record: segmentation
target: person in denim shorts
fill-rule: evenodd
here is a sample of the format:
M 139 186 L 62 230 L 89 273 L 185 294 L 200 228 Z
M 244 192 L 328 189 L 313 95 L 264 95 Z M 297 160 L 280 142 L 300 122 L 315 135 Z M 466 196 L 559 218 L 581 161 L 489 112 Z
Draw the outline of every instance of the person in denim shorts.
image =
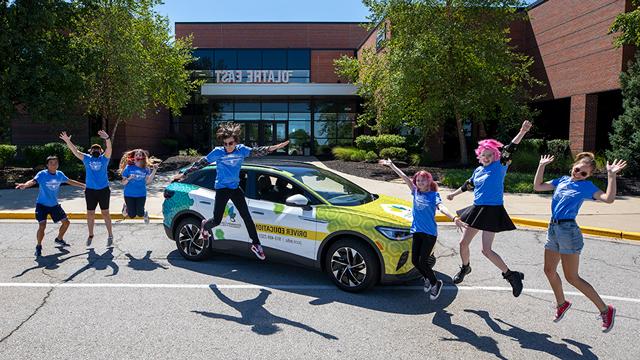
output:
M 560 321 L 571 305 L 565 298 L 562 286 L 562 282 L 556 270 L 561 261 L 566 280 L 580 291 L 593 302 L 600 312 L 602 320 L 602 332 L 608 332 L 613 327 L 615 315 L 615 308 L 611 305 L 607 305 L 591 285 L 579 276 L 578 272 L 581 251 L 584 245 L 583 236 L 575 219 L 584 200 L 593 200 L 614 203 L 616 193 L 616 174 L 626 167 L 626 161 L 614 160 L 612 164 L 607 162 L 608 183 L 606 192 L 600 191 L 588 178 L 596 168 L 596 162 L 592 153 L 584 152 L 577 155 L 570 176 L 564 176 L 547 182 L 543 182 L 545 166 L 554 160 L 554 156 L 542 155 L 534 181 L 534 191 L 554 191 L 551 206 L 551 218 L 547 234 L 547 241 L 545 245 L 544 270 L 556 298 L 557 304 L 555 322 Z

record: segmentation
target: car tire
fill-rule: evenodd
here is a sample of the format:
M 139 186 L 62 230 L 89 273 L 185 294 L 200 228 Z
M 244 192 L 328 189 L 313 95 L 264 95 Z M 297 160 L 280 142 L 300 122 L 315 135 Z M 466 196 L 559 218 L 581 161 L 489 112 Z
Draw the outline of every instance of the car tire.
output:
M 380 276 L 380 266 L 377 256 L 371 246 L 361 241 L 354 239 L 341 239 L 332 244 L 326 252 L 325 261 L 325 270 L 330 278 L 339 289 L 349 292 L 360 292 L 368 289 L 376 284 Z
M 203 246 L 203 241 L 200 237 L 200 232 L 201 220 L 195 217 L 189 217 L 182 220 L 176 228 L 174 236 L 176 243 L 177 249 L 181 256 L 188 260 L 195 261 L 199 261 L 208 258 L 210 254 L 210 247 L 208 243 Z
M 430 254 L 427 261 L 427 266 L 431 269 L 433 269 L 436 263 L 436 256 L 435 258 L 434 254 Z

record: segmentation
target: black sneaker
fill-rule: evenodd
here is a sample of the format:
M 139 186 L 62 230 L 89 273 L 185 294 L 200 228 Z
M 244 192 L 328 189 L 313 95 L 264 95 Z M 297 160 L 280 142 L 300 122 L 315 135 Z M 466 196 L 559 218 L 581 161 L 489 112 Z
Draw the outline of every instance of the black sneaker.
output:
M 432 286 L 429 280 L 425 278 L 424 281 L 424 285 L 423 289 L 425 293 L 430 293 Z
M 524 274 L 520 272 L 508 270 L 506 273 L 503 273 L 503 278 L 507 280 L 510 284 L 513 290 L 513 296 L 518 297 L 521 293 L 523 289 L 523 285 L 522 281 L 524 278 Z
M 439 296 L 440 295 L 443 284 L 443 281 L 441 280 L 437 280 L 436 284 L 431 286 L 430 294 L 430 298 L 432 301 L 437 299 Z
M 56 238 L 55 238 L 54 242 L 59 246 L 65 247 L 69 247 L 70 245 L 62 239 Z
M 454 284 L 457 284 L 462 283 L 466 275 L 470 273 L 472 269 L 471 270 L 470 264 L 468 264 L 460 267 L 460 271 L 454 276 L 453 280 Z
M 35 252 L 35 256 L 37 257 L 41 257 L 42 255 L 42 246 L 40 245 L 36 245 Z

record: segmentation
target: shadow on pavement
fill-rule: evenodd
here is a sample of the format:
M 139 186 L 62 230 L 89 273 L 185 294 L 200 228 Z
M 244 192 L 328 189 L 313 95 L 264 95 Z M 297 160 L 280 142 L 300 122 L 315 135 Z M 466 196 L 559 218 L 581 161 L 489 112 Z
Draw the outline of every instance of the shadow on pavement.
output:
M 60 251 L 54 254 L 44 256 L 36 257 L 35 262 L 36 260 L 37 265 L 26 269 L 19 274 L 12 277 L 17 278 L 22 276 L 31 271 L 38 269 L 53 270 L 58 269 L 60 264 L 72 258 L 88 254 L 89 253 L 82 253 L 78 254 L 65 258 L 60 257 L 70 254 L 70 251 L 63 247 L 60 246 L 55 248 Z
M 89 249 L 87 259 L 88 263 L 83 267 L 79 269 L 74 273 L 64 280 L 64 282 L 68 282 L 72 280 L 77 276 L 86 271 L 90 269 L 94 269 L 97 271 L 105 270 L 108 268 L 112 268 L 112 274 L 105 276 L 115 276 L 119 271 L 119 267 L 115 261 L 114 263 L 113 248 L 109 247 L 103 254 L 98 255 L 93 248 Z
M 561 359 L 573 359 L 577 358 L 586 359 L 597 359 L 598 357 L 590 351 L 591 346 L 577 342 L 573 340 L 563 339 L 565 342 L 575 346 L 580 349 L 581 353 L 578 353 L 572 350 L 565 344 L 557 343 L 550 340 L 551 335 L 532 331 L 528 331 L 497 318 L 494 320 L 487 311 L 481 310 L 474 310 L 464 309 L 465 312 L 475 314 L 482 318 L 493 332 L 510 338 L 518 342 L 523 349 L 528 349 L 546 353 Z M 507 326 L 504 330 L 500 324 Z
M 473 331 L 461 325 L 453 324 L 452 319 L 453 315 L 445 310 L 435 312 L 432 322 L 435 325 L 451 333 L 455 337 L 451 338 L 443 338 L 442 341 L 449 341 L 466 343 L 473 346 L 480 351 L 495 355 L 497 358 L 506 360 L 507 358 L 502 355 L 498 346 L 497 342 L 494 338 L 487 336 L 479 336 Z
M 175 250 L 167 256 L 168 262 L 174 267 L 180 268 L 215 277 L 266 287 L 274 287 L 279 290 L 315 298 L 308 303 L 317 307 L 333 303 L 340 303 L 383 312 L 412 315 L 432 313 L 445 308 L 457 297 L 458 289 L 443 289 L 438 300 L 432 302 L 422 290 L 415 290 L 393 289 L 386 286 L 377 286 L 370 290 L 362 293 L 351 293 L 343 291 L 334 286 L 324 273 L 292 265 L 286 265 L 247 259 L 232 255 L 216 254 L 214 259 L 198 262 L 189 261 L 183 258 Z M 437 277 L 446 283 L 452 281 L 450 277 L 444 274 L 436 273 Z M 422 286 L 422 281 L 414 281 L 405 285 Z
M 264 306 L 271 292 L 266 289 L 260 289 L 258 296 L 252 299 L 241 301 L 236 301 L 231 299 L 222 293 L 215 285 L 209 286 L 213 292 L 222 302 L 231 307 L 240 313 L 240 317 L 201 311 L 191 311 L 194 313 L 213 319 L 220 319 L 237 323 L 242 325 L 251 326 L 251 330 L 255 333 L 261 335 L 272 335 L 282 330 L 277 324 L 289 325 L 321 336 L 327 339 L 333 340 L 337 340 L 338 338 L 330 334 L 319 331 L 307 325 L 275 315 L 268 311 Z
M 168 268 L 158 263 L 151 258 L 152 251 L 148 249 L 144 257 L 140 259 L 135 258 L 129 253 L 123 254 L 130 260 L 127 266 L 135 270 L 140 271 L 153 271 L 160 268 L 165 270 L 169 269 Z

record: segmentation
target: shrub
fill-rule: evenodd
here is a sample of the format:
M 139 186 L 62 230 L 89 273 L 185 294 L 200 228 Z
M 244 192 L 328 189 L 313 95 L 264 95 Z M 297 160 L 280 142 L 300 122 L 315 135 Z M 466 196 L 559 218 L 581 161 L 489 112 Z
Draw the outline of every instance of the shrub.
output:
M 403 148 L 397 147 L 387 147 L 389 148 L 385 148 L 380 151 L 380 157 L 383 158 L 389 158 L 395 160 L 405 160 L 407 156 L 407 150 Z
M 357 149 L 352 152 L 352 153 L 349 160 L 351 161 L 360 162 L 365 161 L 367 152 L 365 150 Z
M 383 149 L 390 148 L 400 148 L 404 147 L 405 143 L 405 138 L 399 135 L 389 134 L 384 134 L 376 137 L 375 141 L 376 145 L 376 149 L 381 152 Z M 382 154 L 381 157 L 385 157 Z
M 351 161 L 351 157 L 352 155 L 357 149 L 350 147 L 334 147 L 331 151 L 334 157 L 337 159 L 345 161 Z
M 48 156 L 58 156 L 60 163 L 60 165 L 72 163 L 78 161 L 65 144 L 59 143 L 48 143 L 43 145 L 34 145 L 21 148 L 21 153 L 26 161 L 26 165 L 29 166 L 44 165 L 45 161 Z M 84 150 L 81 146 L 76 146 L 81 153 Z
M 569 140 L 556 139 L 547 141 L 547 151 L 549 154 L 554 155 L 556 159 L 563 157 L 571 157 L 570 148 L 570 144 Z
M 182 156 L 201 156 L 201 155 L 198 151 L 198 150 L 191 148 L 187 148 L 189 149 L 184 149 L 179 151 L 178 154 Z
M 511 164 L 510 169 L 518 171 L 522 171 L 535 172 L 539 164 L 540 156 L 538 152 L 531 149 L 518 149 L 513 155 Z
M 518 152 L 533 152 L 537 154 L 541 154 L 542 152 L 546 150 L 545 141 L 544 139 L 539 139 L 533 138 L 531 139 L 523 139 L 520 143 L 518 147 Z
M 168 138 L 164 139 L 163 138 L 160 142 L 166 149 L 166 153 L 170 154 L 174 154 L 177 152 L 178 148 L 178 141 L 174 139 Z M 186 150 L 190 150 L 192 149 L 188 149 Z
M 17 147 L 13 145 L 5 144 L 0 144 L 0 168 L 4 168 L 7 165 L 12 164 L 15 158 L 17 151 Z
M 373 151 L 368 151 L 365 155 L 365 161 L 370 162 L 375 162 L 379 159 L 378 158 L 377 154 Z
M 378 137 L 366 135 L 361 135 L 356 138 L 355 143 L 357 148 L 360 149 L 368 151 L 375 151 L 376 149 L 376 138 Z

